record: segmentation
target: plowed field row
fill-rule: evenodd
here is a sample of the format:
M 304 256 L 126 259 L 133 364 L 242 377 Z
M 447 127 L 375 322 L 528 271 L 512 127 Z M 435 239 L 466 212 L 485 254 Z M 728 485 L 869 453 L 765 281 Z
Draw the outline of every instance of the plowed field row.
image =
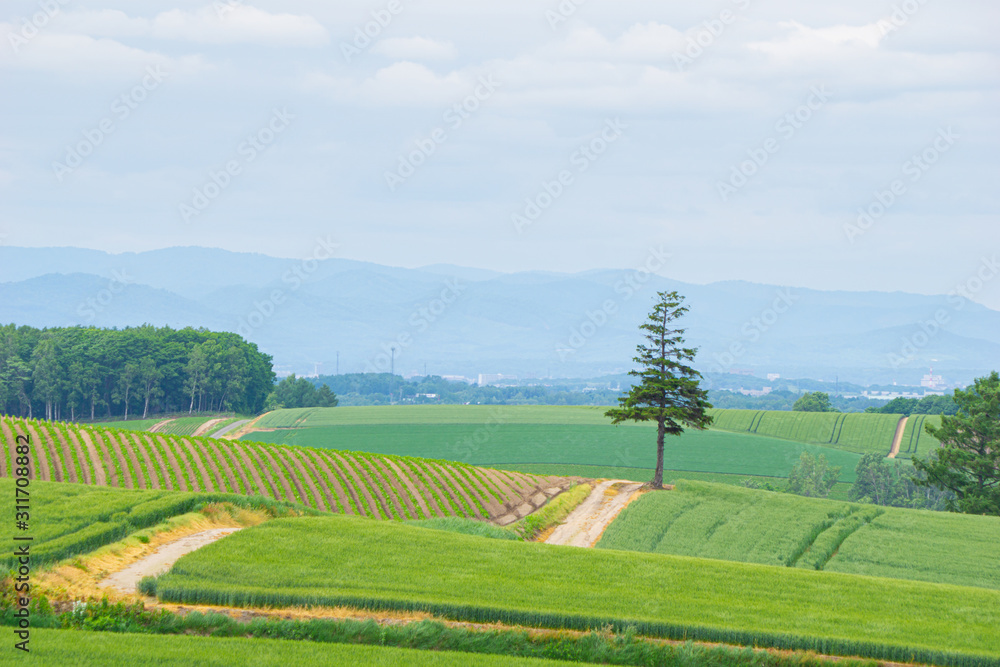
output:
M 566 479 L 480 468 L 453 462 L 417 458 L 154 433 L 0 417 L 0 476 L 13 476 L 15 437 L 27 436 L 32 444 L 29 476 L 34 479 L 129 488 L 233 493 L 263 496 L 307 505 L 319 510 L 398 520 L 453 516 L 491 520 L 509 513 L 541 491 L 568 483 Z

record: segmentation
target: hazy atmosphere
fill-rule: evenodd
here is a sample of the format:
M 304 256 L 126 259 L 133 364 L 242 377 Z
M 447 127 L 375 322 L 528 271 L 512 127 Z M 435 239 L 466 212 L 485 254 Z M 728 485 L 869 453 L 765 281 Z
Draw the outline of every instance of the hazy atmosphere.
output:
M 5 0 L 0 18 L 0 499 L 0 664 L 29 653 L 33 667 L 292 665 L 444 667 L 584 667 L 591 665 L 718 667 L 1000 667 L 1000 2 L 981 0 L 718 0 L 686 3 L 645 0 L 285 0 Z
M 336 256 L 410 268 L 443 263 L 505 271 L 631 269 L 644 263 L 650 247 L 664 247 L 671 257 L 659 274 L 693 284 L 732 279 L 799 287 L 947 294 L 972 281 L 971 299 L 1000 309 L 1000 282 L 975 281 L 995 269 L 998 94 L 998 6 L 980 1 L 815 3 L 743 0 L 710 3 L 600 2 L 300 2 L 28 2 L 5 2 L 0 17 L 0 77 L 9 93 L 0 98 L 0 231 L 7 246 L 71 246 L 121 252 L 194 245 L 296 258 L 312 255 L 319 239 L 336 245 Z

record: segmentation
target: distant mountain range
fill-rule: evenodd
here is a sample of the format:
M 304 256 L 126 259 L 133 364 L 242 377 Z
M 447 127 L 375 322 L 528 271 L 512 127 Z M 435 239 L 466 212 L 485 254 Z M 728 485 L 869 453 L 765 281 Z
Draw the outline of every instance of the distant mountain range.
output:
M 475 377 L 480 373 L 535 377 L 591 377 L 621 373 L 630 367 L 642 323 L 658 290 L 679 290 L 691 310 L 683 321 L 689 343 L 699 348 L 696 366 L 713 373 L 740 370 L 861 383 L 917 384 L 931 366 L 950 383 L 966 382 L 1000 366 L 1000 312 L 955 297 L 878 292 L 823 291 L 730 281 L 698 286 L 632 270 L 603 269 L 574 274 L 527 272 L 509 274 L 445 265 L 408 269 L 342 259 L 300 261 L 193 246 L 119 255 L 84 249 L 0 247 L 0 322 L 37 326 L 93 325 L 105 327 L 150 324 L 237 331 L 273 356 L 278 370 L 327 374 L 339 372 L 389 371 Z

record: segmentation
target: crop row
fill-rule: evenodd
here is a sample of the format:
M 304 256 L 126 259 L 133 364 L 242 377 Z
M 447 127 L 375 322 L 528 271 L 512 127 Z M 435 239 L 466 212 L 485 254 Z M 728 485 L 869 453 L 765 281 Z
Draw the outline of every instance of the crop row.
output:
M 536 493 L 555 484 L 555 480 L 528 474 L 479 468 L 459 463 L 416 458 L 176 435 L 165 433 L 151 433 L 4 417 L 0 419 L 3 447 L 0 453 L 0 476 L 13 476 L 13 445 L 16 435 L 28 436 L 32 445 L 30 477 L 36 479 L 137 489 L 214 492 L 258 495 L 304 505 L 320 510 L 399 520 L 451 516 L 490 519 L 506 514 Z
M 229 606 L 341 606 L 422 611 L 458 620 L 578 629 L 634 626 L 639 635 L 794 649 L 898 661 L 953 665 L 995 665 L 1000 654 L 1000 636 L 994 632 L 1000 617 L 1000 591 L 727 562 L 598 549 L 557 548 L 515 541 L 495 540 L 484 550 L 482 538 L 385 522 L 365 522 L 342 516 L 276 520 L 234 535 L 183 557 L 155 585 L 160 600 L 185 604 L 221 604 Z
M 911 458 L 915 455 L 926 456 L 927 453 L 940 446 L 940 442 L 928 433 L 925 428 L 928 423 L 940 426 L 940 417 L 924 415 L 911 415 L 907 421 L 898 455 L 899 458 Z
M 897 425 L 901 415 L 858 413 L 832 413 L 720 409 L 712 411 L 715 428 L 730 431 L 740 431 L 801 442 L 828 446 L 857 453 L 889 453 Z

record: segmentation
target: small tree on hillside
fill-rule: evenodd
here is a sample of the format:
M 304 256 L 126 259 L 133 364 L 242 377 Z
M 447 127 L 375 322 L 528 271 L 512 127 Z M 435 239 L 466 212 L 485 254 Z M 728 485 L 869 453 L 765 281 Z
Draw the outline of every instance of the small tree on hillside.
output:
M 793 411 L 820 412 L 832 412 L 837 411 L 832 407 L 828 393 L 822 392 L 812 392 L 803 394 L 793 405 Z
M 950 503 L 950 509 L 967 513 L 1000 515 L 1000 375 L 995 371 L 987 377 L 976 379 L 974 385 L 964 390 L 955 389 L 954 400 L 958 405 L 958 412 L 953 416 L 942 416 L 939 429 L 928 423 L 925 430 L 941 442 L 942 448 L 937 451 L 937 458 L 913 458 L 914 469 L 926 475 L 926 479 L 916 480 L 918 484 L 951 490 L 958 497 Z
M 708 391 L 699 387 L 700 373 L 683 362 L 693 361 L 697 349 L 682 347 L 684 330 L 672 328 L 671 324 L 689 310 L 681 305 L 684 299 L 675 291 L 657 293 L 657 300 L 646 321 L 640 327 L 647 341 L 637 346 L 637 356 L 632 359 L 642 367 L 629 373 L 640 380 L 626 395 L 619 398 L 620 407 L 611 409 L 605 413 L 616 425 L 624 421 L 655 421 L 657 425 L 657 465 L 651 487 L 659 489 L 663 487 L 664 445 L 665 435 L 681 435 L 685 426 L 702 429 L 710 425 L 713 419 L 706 411 L 712 407 L 707 400 Z
M 841 471 L 841 467 L 829 467 L 826 457 L 821 454 L 815 458 L 807 452 L 802 452 L 800 459 L 793 467 L 789 475 L 787 491 L 797 495 L 819 498 L 826 498 L 837 482 Z

